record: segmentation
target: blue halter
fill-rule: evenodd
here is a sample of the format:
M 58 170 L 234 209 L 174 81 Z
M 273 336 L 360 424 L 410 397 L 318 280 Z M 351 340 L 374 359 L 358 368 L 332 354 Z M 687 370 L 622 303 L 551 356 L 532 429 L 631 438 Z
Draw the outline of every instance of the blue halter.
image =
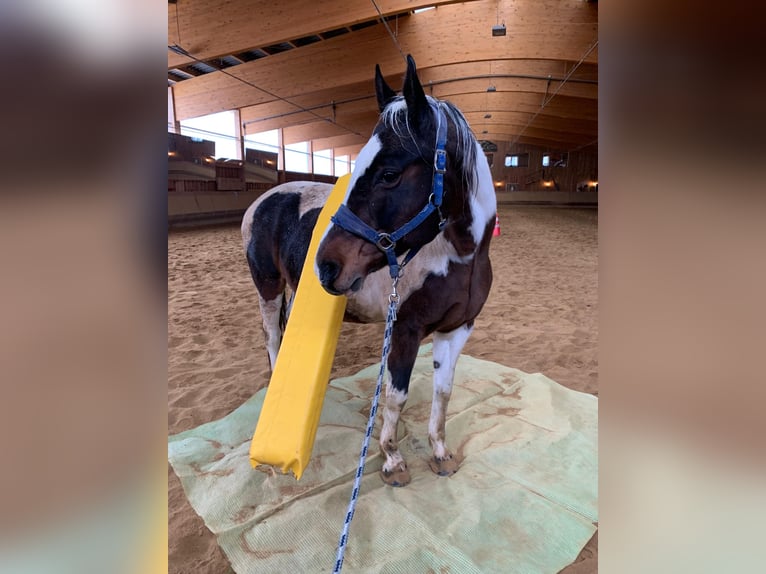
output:
M 374 244 L 386 255 L 391 277 L 395 279 L 401 276 L 402 270 L 407 263 L 416 255 L 420 247 L 410 249 L 400 266 L 397 260 L 395 250 L 397 242 L 424 222 L 436 210 L 440 219 L 439 226 L 440 230 L 444 228 L 446 221 L 443 217 L 440 209 L 442 204 L 444 187 L 444 175 L 446 171 L 446 157 L 447 119 L 444 112 L 438 104 L 430 104 L 437 119 L 437 128 L 432 185 L 432 191 L 427 203 L 420 212 L 399 228 L 391 233 L 381 232 L 376 231 L 357 216 L 343 203 L 331 218 L 332 223 L 351 233 L 360 237 Z

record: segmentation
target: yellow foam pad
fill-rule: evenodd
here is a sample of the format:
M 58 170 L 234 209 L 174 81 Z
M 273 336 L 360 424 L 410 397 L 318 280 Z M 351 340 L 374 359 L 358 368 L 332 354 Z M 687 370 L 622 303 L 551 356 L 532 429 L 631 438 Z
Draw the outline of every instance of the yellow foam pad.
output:
M 319 216 L 313 233 L 285 332 L 251 444 L 250 459 L 252 465 L 267 464 L 279 468 L 284 474 L 291 470 L 298 480 L 308 464 L 312 450 L 346 304 L 346 297 L 329 295 L 322 287 L 314 271 L 315 256 L 324 232 L 344 198 L 350 178 L 348 174 L 339 178 Z

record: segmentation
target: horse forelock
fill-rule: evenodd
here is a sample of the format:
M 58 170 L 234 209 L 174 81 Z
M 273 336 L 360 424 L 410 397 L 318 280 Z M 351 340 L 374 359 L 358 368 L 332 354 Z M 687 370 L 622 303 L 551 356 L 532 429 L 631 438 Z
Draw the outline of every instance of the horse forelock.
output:
M 477 191 L 478 176 L 477 167 L 476 140 L 463 114 L 450 102 L 426 96 L 429 103 L 443 110 L 449 122 L 451 122 L 455 130 L 454 161 L 461 171 L 466 188 L 474 195 Z M 407 105 L 403 96 L 397 96 L 385 107 L 380 116 L 378 129 L 389 129 L 398 138 L 405 149 L 410 142 L 414 144 L 418 155 L 428 162 L 432 162 L 436 136 L 436 119 L 432 124 L 432 132 L 430 141 L 421 141 L 418 135 L 410 124 L 407 112 Z

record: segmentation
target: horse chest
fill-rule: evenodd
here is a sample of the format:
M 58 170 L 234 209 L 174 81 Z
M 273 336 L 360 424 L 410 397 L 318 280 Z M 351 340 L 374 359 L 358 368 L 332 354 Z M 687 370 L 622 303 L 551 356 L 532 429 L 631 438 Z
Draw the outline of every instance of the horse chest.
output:
M 451 273 L 450 263 L 465 264 L 472 262 L 473 255 L 462 257 L 458 256 L 453 246 L 442 234 L 423 248 L 404 270 L 397 287 L 400 298 L 400 309 L 404 309 L 408 300 L 414 297 L 427 302 L 434 308 L 439 308 L 445 300 L 444 293 L 431 292 L 426 283 L 428 277 L 444 278 L 447 282 Z M 385 321 L 388 307 L 389 296 L 392 291 L 392 282 L 388 268 L 383 268 L 369 275 L 359 291 L 348 296 L 347 312 L 353 319 L 365 323 Z

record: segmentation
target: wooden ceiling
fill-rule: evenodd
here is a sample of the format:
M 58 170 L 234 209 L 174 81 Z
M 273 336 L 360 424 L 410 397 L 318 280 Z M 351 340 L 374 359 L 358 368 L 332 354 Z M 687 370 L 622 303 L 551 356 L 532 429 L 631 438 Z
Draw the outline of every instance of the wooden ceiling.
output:
M 459 3 L 449 0 L 296 0 L 278 3 L 259 0 L 179 0 L 168 3 L 168 79 L 172 87 L 176 121 L 238 108 L 245 135 L 282 127 L 284 144 L 313 140 L 313 150 L 335 148 L 337 152 L 354 154 L 370 136 L 378 116 L 373 84 L 375 64 L 379 64 L 391 87 L 400 88 L 406 67 L 403 54 L 413 54 L 427 94 L 454 102 L 465 114 L 478 139 L 538 145 L 553 149 L 570 150 L 596 145 L 598 96 L 598 3 L 581 0 L 476 0 Z M 492 27 L 500 23 L 506 26 L 506 36 L 492 36 Z M 435 9 L 414 13 L 432 5 Z

